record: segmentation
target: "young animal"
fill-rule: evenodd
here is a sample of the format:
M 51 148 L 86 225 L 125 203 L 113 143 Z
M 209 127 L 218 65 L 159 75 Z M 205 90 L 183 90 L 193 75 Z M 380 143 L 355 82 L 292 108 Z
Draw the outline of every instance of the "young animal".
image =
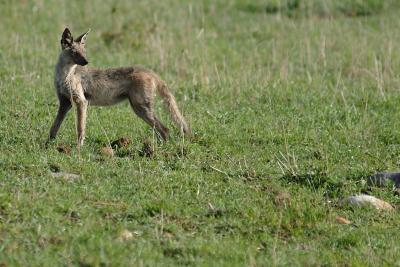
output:
M 90 30 L 74 39 L 69 29 L 67 27 L 62 34 L 61 43 L 62 50 L 59 56 L 59 59 L 55 69 L 55 85 L 59 103 L 58 113 L 50 130 L 48 141 L 54 139 L 67 113 L 75 102 L 77 109 L 77 136 L 78 148 L 82 145 L 85 137 L 85 128 L 88 105 L 109 106 L 128 99 L 133 111 L 148 124 L 153 127 L 163 140 L 167 140 L 169 131 L 167 127 L 162 124 L 156 116 L 154 112 L 154 93 L 157 91 L 159 95 L 163 98 L 173 120 L 179 127 L 183 134 L 190 134 L 190 130 L 184 118 L 178 108 L 174 97 L 168 89 L 167 85 L 162 81 L 160 77 L 152 71 L 140 66 L 100 69 L 86 67 L 88 63 L 85 53 L 85 44 L 87 36 Z

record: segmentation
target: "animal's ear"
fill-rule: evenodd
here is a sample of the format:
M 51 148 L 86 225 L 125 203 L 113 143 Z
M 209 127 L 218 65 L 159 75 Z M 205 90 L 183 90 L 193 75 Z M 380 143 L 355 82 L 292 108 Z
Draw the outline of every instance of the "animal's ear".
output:
M 73 42 L 73 38 L 71 33 L 69 29 L 67 28 L 66 27 L 62 35 L 61 43 L 62 49 L 64 49 L 71 46 Z
M 77 37 L 75 41 L 83 45 L 85 45 L 86 41 L 86 39 L 88 35 L 91 30 L 90 28 L 88 31 L 82 34 L 78 37 Z

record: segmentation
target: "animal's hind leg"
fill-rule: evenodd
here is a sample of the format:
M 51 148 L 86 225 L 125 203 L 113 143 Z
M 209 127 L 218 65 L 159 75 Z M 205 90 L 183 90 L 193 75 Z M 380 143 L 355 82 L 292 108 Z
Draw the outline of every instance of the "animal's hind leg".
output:
M 168 138 L 168 133 L 169 131 L 167 127 L 162 124 L 159 120 L 154 114 L 154 112 L 150 103 L 139 104 L 134 102 L 130 99 L 130 103 L 132 108 L 136 114 L 152 127 L 154 127 L 159 135 L 160 135 L 165 142 Z
M 154 115 L 153 114 L 153 118 L 155 123 L 155 127 L 160 134 L 164 141 L 165 139 L 165 142 L 168 138 L 169 129 L 164 125 L 162 124 L 158 118 Z

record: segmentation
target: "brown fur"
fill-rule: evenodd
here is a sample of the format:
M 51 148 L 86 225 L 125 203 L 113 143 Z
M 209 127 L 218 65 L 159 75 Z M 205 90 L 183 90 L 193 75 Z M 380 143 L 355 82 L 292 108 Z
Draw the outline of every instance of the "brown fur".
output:
M 154 128 L 163 139 L 167 141 L 169 129 L 162 124 L 156 116 L 154 112 L 154 96 L 156 91 L 163 98 L 167 108 L 171 115 L 173 121 L 179 126 L 181 131 L 185 134 L 190 134 L 190 130 L 184 118 L 181 114 L 179 110 L 174 97 L 159 76 L 152 71 L 140 66 L 103 69 L 89 68 L 85 65 L 88 63 L 85 56 L 85 43 L 88 32 L 79 36 L 75 41 L 67 27 L 63 33 L 61 41 L 62 50 L 59 57 L 55 72 L 55 85 L 59 102 L 59 109 L 54 122 L 50 130 L 49 140 L 54 139 L 67 113 L 75 102 L 77 109 L 77 124 L 78 146 L 82 145 L 85 136 L 86 114 L 88 105 L 109 106 L 128 99 L 134 112 L 147 123 Z

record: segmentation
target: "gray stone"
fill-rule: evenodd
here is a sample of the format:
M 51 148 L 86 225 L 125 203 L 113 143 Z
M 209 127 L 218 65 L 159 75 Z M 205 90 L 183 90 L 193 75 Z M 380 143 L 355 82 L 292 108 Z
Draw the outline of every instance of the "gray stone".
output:
M 387 185 L 389 181 L 393 182 L 396 188 L 400 188 L 400 172 L 379 172 L 381 173 L 377 173 L 367 178 L 367 181 L 368 185 L 382 187 L 388 186 Z
M 369 205 L 379 210 L 386 210 L 393 211 L 394 209 L 392 205 L 387 202 L 384 201 L 373 196 L 362 194 L 358 195 L 357 195 L 349 197 L 343 200 L 343 203 L 347 204 L 354 207 L 358 207 L 365 206 Z
M 78 180 L 80 177 L 80 175 L 71 173 L 61 172 L 52 172 L 51 175 L 55 178 L 57 178 L 70 181 Z

